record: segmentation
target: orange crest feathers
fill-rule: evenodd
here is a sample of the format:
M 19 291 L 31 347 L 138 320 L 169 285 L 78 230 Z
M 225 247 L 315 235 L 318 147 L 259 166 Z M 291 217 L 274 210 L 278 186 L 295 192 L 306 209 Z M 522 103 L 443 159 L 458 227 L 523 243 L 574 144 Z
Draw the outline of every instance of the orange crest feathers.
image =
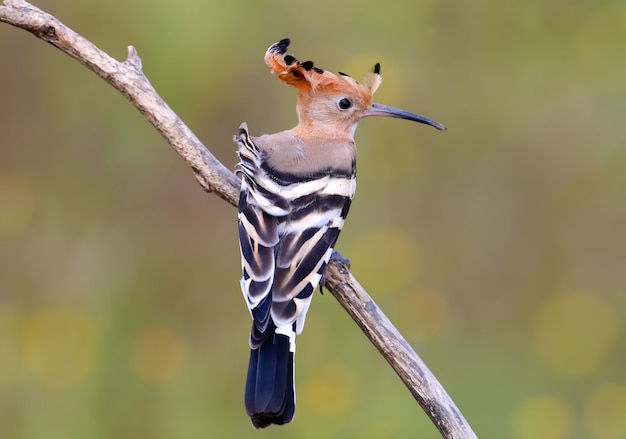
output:
M 367 101 L 371 101 L 372 96 L 379 86 L 382 80 L 380 73 L 380 64 L 376 64 L 366 84 L 361 84 L 350 76 L 340 72 L 339 76 L 314 66 L 312 61 L 301 62 L 291 55 L 286 55 L 287 49 L 290 43 L 290 39 L 283 39 L 269 47 L 265 56 L 265 62 L 282 81 L 297 88 L 301 94 L 306 95 L 317 93 L 335 93 L 339 94 L 348 90 L 359 95 Z

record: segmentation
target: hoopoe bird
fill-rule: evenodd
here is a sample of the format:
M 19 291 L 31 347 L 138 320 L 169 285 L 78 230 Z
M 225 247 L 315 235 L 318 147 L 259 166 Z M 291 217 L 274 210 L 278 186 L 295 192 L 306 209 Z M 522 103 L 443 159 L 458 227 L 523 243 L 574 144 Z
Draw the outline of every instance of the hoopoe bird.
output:
M 359 120 L 369 116 L 387 116 L 423 123 L 444 131 L 446 127 L 425 117 L 372 102 L 372 96 L 381 83 L 380 65 L 376 64 L 368 81 L 363 85 L 344 73 L 334 74 L 316 67 L 312 61 L 300 62 L 286 52 L 291 40 L 283 39 L 268 48 L 264 61 L 280 80 L 298 89 L 297 111 L 299 122 L 294 128 L 273 134 L 254 137 L 250 135 L 246 123 L 242 124 L 234 139 L 238 147 L 239 162 L 235 170 L 242 178 L 238 212 L 239 235 L 243 274 L 240 285 L 253 320 L 249 341 L 251 350 L 245 392 L 245 406 L 254 428 L 263 428 L 273 424 L 281 425 L 292 421 L 295 411 L 294 356 L 296 335 L 301 333 L 314 291 L 323 279 L 328 263 L 356 190 L 356 149 L 353 137 Z

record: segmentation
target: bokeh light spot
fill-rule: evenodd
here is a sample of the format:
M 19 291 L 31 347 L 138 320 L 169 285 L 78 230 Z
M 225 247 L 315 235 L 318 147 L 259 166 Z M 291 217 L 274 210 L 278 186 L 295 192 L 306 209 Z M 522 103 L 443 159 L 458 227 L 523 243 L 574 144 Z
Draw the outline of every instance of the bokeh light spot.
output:
M 19 316 L 17 312 L 13 309 L 8 307 L 0 307 L 0 389 L 6 388 L 14 384 L 20 380 L 20 362 L 19 351 L 16 336 L 16 328 Z
M 585 293 L 572 293 L 559 295 L 548 298 L 542 305 L 537 314 L 532 331 L 532 346 L 539 359 L 547 366 L 556 372 L 571 377 L 577 377 L 589 375 L 605 363 L 614 345 L 618 329 L 618 319 L 615 311 L 598 296 Z
M 17 233 L 26 227 L 29 223 L 32 217 L 35 205 L 33 189 L 30 181 L 20 174 L 12 172 L 0 172 L 0 207 L 0 237 Z
M 607 386 L 596 388 L 590 396 L 586 404 L 585 411 L 585 420 L 593 438 L 604 439 L 626 438 L 626 386 L 620 385 Z
M 439 336 L 444 330 L 449 320 L 449 309 L 447 304 L 443 297 L 439 294 L 431 291 L 418 291 L 405 294 L 398 298 L 397 310 L 394 319 L 400 329 L 408 328 L 412 337 L 421 341 L 425 341 Z
M 515 433 L 515 437 L 521 439 L 559 439 L 568 437 L 572 428 L 573 418 L 571 409 L 566 405 L 564 401 L 554 397 L 541 395 L 530 398 L 523 401 L 514 413 L 513 426 Z
M 153 327 L 144 330 L 138 334 L 132 345 L 131 356 L 131 361 L 133 369 L 140 378 L 148 382 L 159 383 L 166 381 L 178 375 L 185 363 L 185 351 L 183 342 L 179 336 L 173 333 L 170 329 L 162 327 Z
M 43 383 L 51 387 L 68 387 L 78 384 L 92 374 L 96 363 L 97 351 L 97 331 L 95 325 L 85 313 L 77 309 L 60 307 L 52 307 L 39 310 L 26 317 L 21 324 L 20 339 L 20 347 L 27 370 Z
M 347 369 L 341 366 L 333 364 L 326 364 L 317 368 L 309 375 L 304 383 L 301 395 L 305 406 L 312 411 L 324 416 L 339 416 L 346 412 L 353 403 L 354 399 L 355 386 L 354 379 L 351 372 Z
M 389 294 L 407 285 L 417 270 L 417 254 L 409 236 L 393 229 L 379 229 L 364 233 L 355 243 L 348 254 L 358 259 L 358 263 L 353 270 L 357 273 L 361 284 L 369 291 L 376 295 Z

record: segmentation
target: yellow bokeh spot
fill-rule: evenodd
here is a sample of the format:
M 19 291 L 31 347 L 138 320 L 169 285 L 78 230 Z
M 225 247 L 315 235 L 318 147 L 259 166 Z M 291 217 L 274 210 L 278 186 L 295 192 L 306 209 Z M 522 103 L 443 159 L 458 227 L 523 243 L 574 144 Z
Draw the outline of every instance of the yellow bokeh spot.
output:
M 140 378 L 148 382 L 157 383 L 163 382 L 176 376 L 181 370 L 185 362 L 185 352 L 182 340 L 168 328 L 158 327 L 152 327 L 143 331 L 137 336 L 132 345 L 131 356 L 131 361 L 133 369 Z
M 577 377 L 589 375 L 605 363 L 614 345 L 618 330 L 618 319 L 616 313 L 601 297 L 586 293 L 574 293 L 554 296 L 547 299 L 542 305 L 537 314 L 532 331 L 532 346 L 539 359 L 547 366 L 556 372 L 569 377 Z
M 20 380 L 20 359 L 16 336 L 16 329 L 19 316 L 15 310 L 7 307 L 0 307 L 0 389 L 6 388 L 16 383 Z
M 556 439 L 567 438 L 572 430 L 573 416 L 571 409 L 562 400 L 552 397 L 543 395 L 530 398 L 522 402 L 514 413 L 513 421 L 514 437 L 521 439 Z
M 400 329 L 409 331 L 412 338 L 424 341 L 437 337 L 443 332 L 447 325 L 449 320 L 449 309 L 447 303 L 441 295 L 430 291 L 419 291 L 402 295 L 398 300 L 397 306 L 397 310 L 394 316 L 394 320 Z
M 307 378 L 302 387 L 303 403 L 310 410 L 324 416 L 340 416 L 346 412 L 350 407 L 354 400 L 355 385 L 353 376 L 349 370 L 341 366 L 332 364 L 327 364 L 319 367 L 312 372 Z
M 97 355 L 97 331 L 94 324 L 85 313 L 77 309 L 60 307 L 52 307 L 37 311 L 26 317 L 21 324 L 20 337 L 20 348 L 26 368 L 34 376 L 43 383 L 51 387 L 68 387 L 78 384 L 93 373 Z
M 626 386 L 622 385 L 614 385 L 612 386 L 603 386 L 594 390 L 587 401 L 585 409 L 585 420 L 589 430 L 592 434 L 591 438 L 604 439 L 626 438 Z
M 20 174 L 12 172 L 0 172 L 0 237 L 17 233 L 28 225 L 32 217 L 34 211 L 35 201 L 32 185 L 29 180 Z
M 350 250 L 349 254 L 357 263 L 353 268 L 361 284 L 373 295 L 389 294 L 407 285 L 417 271 L 417 254 L 409 236 L 391 229 L 381 229 L 366 232 L 358 239 Z

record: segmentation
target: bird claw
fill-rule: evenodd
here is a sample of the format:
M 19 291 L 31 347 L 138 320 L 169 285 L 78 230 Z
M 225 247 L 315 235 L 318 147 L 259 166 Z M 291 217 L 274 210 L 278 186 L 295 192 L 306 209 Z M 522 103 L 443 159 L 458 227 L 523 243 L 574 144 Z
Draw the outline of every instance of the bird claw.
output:
M 349 269 L 351 264 L 349 259 L 342 256 L 338 251 L 334 250 L 331 255 L 330 260 L 336 260 L 340 262 L 344 265 Z
M 338 251 L 334 250 L 331 255 L 329 262 L 335 260 L 342 264 L 349 269 L 350 267 L 350 261 L 348 258 L 344 258 Z M 326 284 L 326 271 L 322 275 L 319 284 L 320 292 L 323 296 L 323 289 Z M 326 268 L 327 270 L 328 264 Z

